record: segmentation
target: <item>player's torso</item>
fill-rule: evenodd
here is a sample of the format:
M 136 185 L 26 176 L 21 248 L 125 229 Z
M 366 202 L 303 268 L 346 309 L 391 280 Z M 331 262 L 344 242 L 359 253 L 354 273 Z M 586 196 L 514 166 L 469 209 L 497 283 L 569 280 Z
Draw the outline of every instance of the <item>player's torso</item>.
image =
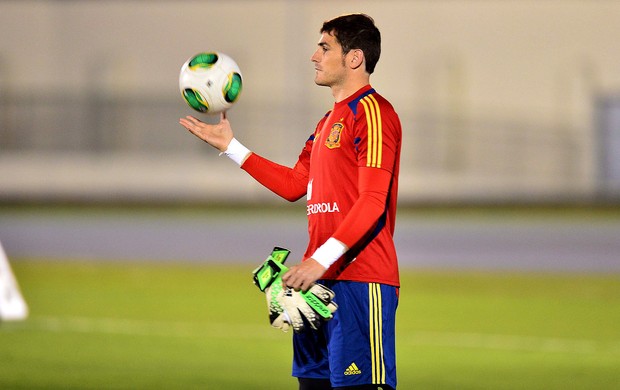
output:
M 359 197 L 358 176 L 360 166 L 381 169 L 381 140 L 394 139 L 393 135 L 381 131 L 383 120 L 392 118 L 393 112 L 390 105 L 380 106 L 385 100 L 373 94 L 374 90 L 367 89 L 344 104 L 336 104 L 333 109 L 319 124 L 314 134 L 309 160 L 309 178 L 307 192 L 307 205 L 309 240 L 306 257 L 311 255 L 321 245 L 337 230 Z M 354 263 L 342 270 L 343 259 L 333 265 L 324 277 L 330 279 L 369 281 L 398 286 L 398 270 L 395 250 L 392 237 L 392 223 L 390 219 L 388 228 L 382 228 L 376 237 L 360 252 L 356 252 Z M 398 167 L 389 162 L 383 166 L 393 166 L 397 176 Z M 384 152 L 382 162 L 388 161 Z M 373 149 L 367 146 L 376 145 Z
M 319 217 L 335 228 L 350 209 L 358 196 L 357 181 L 358 171 L 355 131 L 355 119 L 353 113 L 347 106 L 333 111 L 327 116 L 315 134 L 310 160 L 309 182 L 307 196 L 307 210 L 309 218 Z

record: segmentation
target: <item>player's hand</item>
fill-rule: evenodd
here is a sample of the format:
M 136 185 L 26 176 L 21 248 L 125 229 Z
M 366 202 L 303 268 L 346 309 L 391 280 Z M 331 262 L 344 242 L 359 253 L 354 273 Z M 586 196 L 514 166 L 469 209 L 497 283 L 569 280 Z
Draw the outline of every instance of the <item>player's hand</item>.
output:
M 270 322 L 273 327 L 286 331 L 291 327 L 297 333 L 302 332 L 307 324 L 313 329 L 318 329 L 324 321 L 328 321 L 333 318 L 333 314 L 337 309 L 337 304 L 333 301 L 335 294 L 331 289 L 319 284 L 314 284 L 305 292 L 296 291 L 283 283 L 282 277 L 288 270 L 284 263 L 290 251 L 276 246 L 271 254 L 264 263 L 253 271 L 253 280 L 256 286 L 266 294 Z
M 179 123 L 193 134 L 210 145 L 222 152 L 226 151 L 227 148 L 233 138 L 233 132 L 230 123 L 226 117 L 225 112 L 221 113 L 219 122 L 215 124 L 210 124 L 203 122 L 192 116 L 187 116 L 184 118 L 180 118 Z
M 323 276 L 327 269 L 313 259 L 310 258 L 297 265 L 292 267 L 281 277 L 285 285 L 297 291 L 301 290 L 306 291 L 318 280 Z

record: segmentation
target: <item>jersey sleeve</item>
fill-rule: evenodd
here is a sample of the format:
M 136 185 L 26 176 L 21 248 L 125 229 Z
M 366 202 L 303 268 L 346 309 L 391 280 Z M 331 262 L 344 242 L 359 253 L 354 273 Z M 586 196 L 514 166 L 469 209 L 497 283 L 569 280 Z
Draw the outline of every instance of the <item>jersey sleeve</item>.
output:
M 256 180 L 271 191 L 285 199 L 292 202 L 296 201 L 306 194 L 309 172 L 310 153 L 312 145 L 312 136 L 306 143 L 300 154 L 296 163 L 292 168 L 278 164 L 254 153 L 251 153 L 241 167 Z
M 372 232 L 377 225 L 378 220 L 385 211 L 387 206 L 387 198 L 389 191 L 391 179 L 391 173 L 385 170 L 381 170 L 364 167 L 359 167 L 359 185 L 360 195 L 350 211 L 334 233 L 332 237 L 343 243 L 349 248 L 358 247 L 360 243 Z
M 392 172 L 394 168 L 401 137 L 400 127 L 400 122 L 392 106 L 383 98 L 374 94 L 370 94 L 359 101 L 357 111 L 356 120 L 357 124 L 356 129 L 356 136 L 359 141 L 358 146 L 358 165 L 373 168 L 385 169 Z

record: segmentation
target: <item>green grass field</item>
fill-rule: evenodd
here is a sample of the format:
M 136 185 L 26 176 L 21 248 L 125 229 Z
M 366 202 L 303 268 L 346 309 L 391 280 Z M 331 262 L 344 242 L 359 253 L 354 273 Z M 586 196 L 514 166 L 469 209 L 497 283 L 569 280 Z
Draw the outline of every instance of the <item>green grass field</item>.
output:
M 264 296 L 251 284 L 251 267 L 188 264 L 105 262 L 69 262 L 20 259 L 11 263 L 32 313 L 27 321 L 0 324 L 0 389 L 98 389 L 107 388 L 140 389 L 295 389 L 297 383 L 290 375 L 290 336 L 270 327 L 267 322 Z M 401 300 L 398 312 L 398 369 L 400 389 L 618 389 L 620 384 L 620 275 L 505 273 L 405 270 L 402 276 Z

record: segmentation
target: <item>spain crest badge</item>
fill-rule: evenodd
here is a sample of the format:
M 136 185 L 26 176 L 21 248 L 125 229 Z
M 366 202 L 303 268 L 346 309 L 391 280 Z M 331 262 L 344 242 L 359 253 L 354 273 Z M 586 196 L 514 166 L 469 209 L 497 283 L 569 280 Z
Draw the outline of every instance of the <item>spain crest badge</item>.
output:
M 332 125 L 330 132 L 326 140 L 325 145 L 330 149 L 339 148 L 340 146 L 341 134 L 344 126 L 341 122 L 337 122 Z

